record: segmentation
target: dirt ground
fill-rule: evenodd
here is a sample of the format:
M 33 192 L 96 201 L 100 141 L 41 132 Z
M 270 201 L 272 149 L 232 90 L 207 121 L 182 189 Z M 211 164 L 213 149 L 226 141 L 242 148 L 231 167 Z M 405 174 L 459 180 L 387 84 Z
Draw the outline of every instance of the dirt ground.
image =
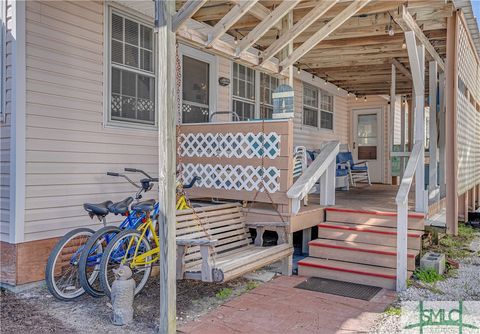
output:
M 151 333 L 155 332 L 159 315 L 159 285 L 157 279 L 152 278 L 147 286 L 135 299 L 135 315 L 134 322 L 121 328 L 110 323 L 111 305 L 107 297 L 96 299 L 86 295 L 72 302 L 62 302 L 57 300 L 50 295 L 44 286 L 38 286 L 19 293 L 13 293 L 2 289 L 1 296 L 0 333 L 29 333 Z M 185 280 L 177 282 L 177 322 L 179 326 L 204 314 L 231 299 L 247 291 L 257 284 L 242 278 L 223 284 L 211 284 L 195 281 Z

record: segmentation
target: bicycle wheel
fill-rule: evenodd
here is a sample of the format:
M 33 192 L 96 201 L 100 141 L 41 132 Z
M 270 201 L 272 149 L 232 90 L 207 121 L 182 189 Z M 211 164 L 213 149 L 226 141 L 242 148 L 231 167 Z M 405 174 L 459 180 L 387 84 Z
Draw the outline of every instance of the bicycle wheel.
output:
M 89 239 L 84 248 L 80 257 L 79 264 L 79 277 L 81 285 L 87 293 L 94 297 L 100 297 L 105 295 L 101 287 L 98 278 L 100 269 L 100 264 L 103 252 L 109 243 L 117 234 L 121 232 L 121 229 L 115 226 L 106 226 L 94 233 Z
M 100 284 L 105 294 L 110 297 L 111 295 L 111 287 L 115 277 L 113 271 L 113 269 L 117 268 L 122 262 L 132 269 L 132 277 L 136 284 L 135 295 L 141 291 L 147 282 L 151 272 L 152 264 L 131 266 L 131 263 L 134 256 L 139 256 L 151 250 L 151 246 L 149 242 L 145 237 L 141 238 L 141 233 L 136 230 L 124 230 L 118 234 L 108 245 L 103 254 L 100 266 Z M 152 257 L 150 256 L 145 259 L 145 261 L 149 261 Z M 138 244 L 138 250 L 136 254 L 135 253 Z
M 90 236 L 94 234 L 94 230 L 87 228 L 78 228 L 67 233 L 56 245 L 53 249 L 48 259 L 45 272 L 45 278 L 47 287 L 50 293 L 59 300 L 68 301 L 75 299 L 82 295 L 85 291 L 80 284 L 79 279 L 78 262 L 82 251 Z

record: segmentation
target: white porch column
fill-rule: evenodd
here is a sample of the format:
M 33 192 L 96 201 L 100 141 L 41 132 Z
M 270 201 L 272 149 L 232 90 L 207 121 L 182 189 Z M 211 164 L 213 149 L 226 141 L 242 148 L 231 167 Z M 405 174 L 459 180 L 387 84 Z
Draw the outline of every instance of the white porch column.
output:
M 401 152 L 405 152 L 406 136 L 406 98 L 405 96 L 401 96 L 401 126 L 400 124 L 401 131 L 401 135 L 400 139 L 401 143 Z M 405 167 L 405 157 L 402 156 L 400 159 L 400 180 L 401 178 L 402 180 Z
M 394 137 L 395 139 L 394 132 L 395 113 L 396 105 L 396 68 L 393 63 L 391 66 L 391 76 L 390 99 L 390 115 L 389 130 L 390 134 L 389 139 L 390 143 L 389 148 L 389 152 L 393 152 L 394 144 Z M 392 167 L 393 163 L 391 154 L 389 158 L 390 164 L 389 162 L 390 170 L 386 175 L 391 175 L 392 171 Z M 391 178 L 387 183 L 391 184 Z
M 175 59 L 175 34 L 172 30 L 172 16 L 175 12 L 175 2 L 167 0 L 155 0 L 155 29 L 157 41 L 158 52 L 156 64 L 158 69 L 157 82 L 158 106 L 158 135 L 159 159 L 158 163 L 159 187 L 159 216 L 158 220 L 160 244 L 160 312 L 159 333 L 176 334 L 176 249 L 175 232 L 176 228 L 175 203 L 176 145 L 175 116 L 176 112 L 175 89 L 176 72 Z
M 414 143 L 419 141 L 423 143 L 423 148 L 425 141 L 425 119 L 424 108 L 425 98 L 424 94 L 425 88 L 425 46 L 421 45 L 417 46 L 416 43 L 415 33 L 412 31 L 406 31 L 405 35 L 410 65 L 412 73 L 414 92 L 415 109 L 414 114 Z M 424 173 L 425 167 L 424 149 L 420 155 L 415 174 L 415 211 L 420 212 L 426 212 L 426 195 L 424 183 L 425 176 Z
M 429 185 L 429 203 L 439 200 L 439 191 L 437 183 L 437 78 L 438 74 L 437 69 L 437 62 L 432 60 L 429 64 L 429 108 L 430 112 L 429 121 Z
M 440 198 L 446 195 L 446 187 L 445 170 L 446 166 L 445 157 L 445 134 L 446 128 L 445 117 L 445 73 L 441 72 L 439 75 L 439 140 L 438 144 L 439 150 L 439 171 L 438 169 L 439 176 Z

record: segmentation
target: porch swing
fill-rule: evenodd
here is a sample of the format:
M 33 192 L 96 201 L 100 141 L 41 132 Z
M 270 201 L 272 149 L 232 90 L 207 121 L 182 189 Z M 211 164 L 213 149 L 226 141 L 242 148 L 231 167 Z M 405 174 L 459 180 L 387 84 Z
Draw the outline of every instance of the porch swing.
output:
M 240 203 L 225 203 L 227 204 L 211 205 L 198 208 L 193 208 L 176 212 L 176 230 L 177 260 L 176 273 L 177 279 L 191 279 L 219 283 L 225 282 L 283 259 L 287 258 L 293 254 L 293 248 L 288 242 L 287 228 L 285 223 L 277 224 L 284 232 L 279 233 L 278 244 L 274 246 L 263 247 L 263 234 L 267 226 L 272 226 L 272 222 L 264 223 L 248 223 L 245 218 L 244 209 Z M 256 229 L 257 234 L 253 242 L 249 228 Z M 180 64 L 177 50 L 177 73 L 180 73 Z M 254 202 L 260 190 L 257 190 L 252 202 Z M 182 166 L 180 154 L 177 165 Z M 180 96 L 177 96 L 178 107 L 180 105 Z M 177 82 L 180 86 L 181 78 L 177 77 Z M 177 138 L 180 138 L 178 126 L 177 128 Z M 191 204 L 187 196 L 187 204 Z

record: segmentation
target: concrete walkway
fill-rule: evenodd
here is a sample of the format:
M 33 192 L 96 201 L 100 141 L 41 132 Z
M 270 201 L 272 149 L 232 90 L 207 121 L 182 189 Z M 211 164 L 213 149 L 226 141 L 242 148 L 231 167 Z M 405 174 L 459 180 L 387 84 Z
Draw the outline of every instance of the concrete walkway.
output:
M 206 333 L 210 334 L 247 333 L 253 334 L 270 333 L 320 333 L 324 334 L 333 333 L 363 333 L 367 331 L 379 316 L 395 298 L 394 292 L 385 290 L 380 291 L 371 301 L 366 301 L 293 288 L 307 278 L 303 277 L 293 276 L 291 277 L 280 277 L 232 300 L 221 306 L 197 320 L 189 323 L 178 329 L 178 333 Z

